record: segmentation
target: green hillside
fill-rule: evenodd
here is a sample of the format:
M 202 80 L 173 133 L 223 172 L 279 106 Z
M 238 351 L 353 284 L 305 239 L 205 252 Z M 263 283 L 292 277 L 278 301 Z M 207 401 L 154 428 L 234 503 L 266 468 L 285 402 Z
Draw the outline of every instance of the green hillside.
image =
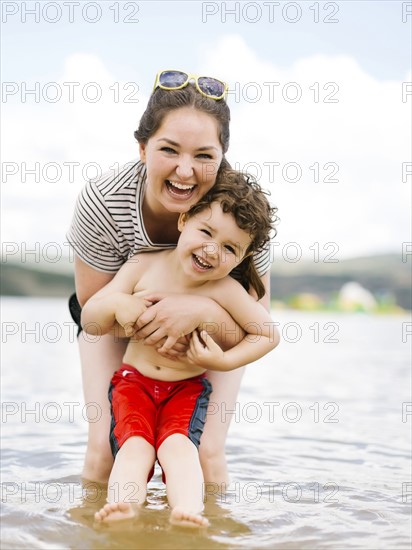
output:
M 272 265 L 271 278 L 272 299 L 288 303 L 293 296 L 305 293 L 313 294 L 325 302 L 331 301 L 345 283 L 355 281 L 371 292 L 379 300 L 386 300 L 408 310 L 412 310 L 411 281 L 411 261 L 403 263 L 397 254 L 384 255 L 342 260 L 336 263 L 320 263 L 300 261 L 296 263 L 276 262 Z M 1 294 L 9 296 L 59 296 L 66 297 L 74 291 L 74 279 L 70 272 L 64 273 L 50 270 L 50 264 L 44 269 L 31 267 L 26 264 L 15 264 L 8 262 L 1 265 Z
M 371 292 L 377 300 L 391 302 L 405 309 L 412 310 L 411 275 L 411 259 L 404 263 L 399 255 L 393 254 L 384 255 L 354 258 L 340 261 L 335 263 L 309 262 L 301 261 L 294 264 L 283 261 L 272 264 L 271 277 L 271 283 L 272 299 L 283 301 L 298 293 L 312 293 L 324 301 L 332 301 L 345 283 L 355 281 Z
M 74 292 L 74 277 L 70 274 L 59 273 L 58 271 L 45 271 L 29 267 L 25 264 L 14 264 L 9 262 L 1 264 L 1 283 L 0 287 L 1 295 L 12 296 L 16 296 L 59 297 L 68 296 Z

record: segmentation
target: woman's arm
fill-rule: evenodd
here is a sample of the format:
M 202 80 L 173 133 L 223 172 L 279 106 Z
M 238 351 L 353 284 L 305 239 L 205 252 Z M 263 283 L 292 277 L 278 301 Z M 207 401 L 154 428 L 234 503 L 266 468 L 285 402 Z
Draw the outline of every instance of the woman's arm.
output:
M 90 334 L 105 334 L 111 331 L 118 324 L 125 329 L 125 335 L 130 336 L 135 332 L 135 321 L 146 308 L 145 300 L 133 295 L 133 291 L 141 273 L 142 268 L 141 266 L 142 262 L 130 261 L 125 263 L 112 279 L 102 288 L 101 288 L 90 297 L 82 308 L 81 321 L 84 330 Z
M 79 304 L 83 307 L 87 300 L 112 280 L 115 275 L 114 273 L 107 273 L 99 271 L 91 267 L 83 261 L 75 254 L 75 261 L 74 265 L 75 273 L 75 281 L 76 293 Z

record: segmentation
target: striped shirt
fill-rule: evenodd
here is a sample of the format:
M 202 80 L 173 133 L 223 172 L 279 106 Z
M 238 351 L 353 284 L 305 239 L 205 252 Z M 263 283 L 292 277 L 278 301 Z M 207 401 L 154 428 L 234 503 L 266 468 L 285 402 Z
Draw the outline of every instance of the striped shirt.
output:
M 71 225 L 67 234 L 68 242 L 82 261 L 98 271 L 110 273 L 116 273 L 124 263 L 135 254 L 141 252 L 174 248 L 176 243 L 164 244 L 152 243 L 145 229 L 142 212 L 142 208 L 146 182 L 146 166 L 139 161 L 133 161 L 122 166 L 116 173 L 112 170 L 107 172 L 97 179 L 89 181 L 80 193 L 78 197 Z M 269 246 L 254 254 L 254 261 L 258 272 L 261 276 L 268 271 L 270 267 Z M 236 274 L 234 269 L 233 276 L 237 279 Z

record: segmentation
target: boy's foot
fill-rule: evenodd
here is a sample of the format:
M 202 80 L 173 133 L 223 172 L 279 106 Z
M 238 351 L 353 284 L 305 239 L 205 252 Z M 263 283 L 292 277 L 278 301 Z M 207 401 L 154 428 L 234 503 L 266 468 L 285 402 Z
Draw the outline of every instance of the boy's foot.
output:
M 138 514 L 138 509 L 130 503 L 121 502 L 117 503 L 108 503 L 95 514 L 94 518 L 97 523 L 110 523 L 118 521 L 126 520 L 135 518 Z
M 186 527 L 206 527 L 209 525 L 209 521 L 204 517 L 200 514 L 195 514 L 186 512 L 180 508 L 176 507 L 171 511 L 170 519 L 170 523 L 174 525 Z

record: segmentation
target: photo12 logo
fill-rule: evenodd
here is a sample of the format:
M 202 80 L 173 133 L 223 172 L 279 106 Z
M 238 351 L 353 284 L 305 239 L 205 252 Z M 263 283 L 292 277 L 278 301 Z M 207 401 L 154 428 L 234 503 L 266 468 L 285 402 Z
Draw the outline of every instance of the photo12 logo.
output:
M 132 81 L 123 83 L 115 82 L 112 84 L 103 86 L 99 83 L 94 81 L 81 83 L 77 81 L 58 82 L 54 81 L 46 82 L 24 82 L 3 81 L 1 88 L 1 99 L 2 103 L 14 102 L 27 103 L 45 103 L 54 104 L 61 102 L 68 104 L 72 104 L 76 102 L 82 102 L 93 104 L 106 100 L 115 103 L 135 104 L 139 102 L 138 94 L 139 90 L 139 85 Z
M 273 504 L 277 498 L 289 503 L 310 502 L 318 503 L 321 502 L 327 503 L 340 502 L 336 497 L 339 491 L 339 487 L 336 483 L 331 481 L 321 484 L 319 482 L 305 483 L 299 483 L 294 481 L 284 482 L 249 482 L 245 483 L 235 482 L 229 486 L 225 483 L 205 483 L 203 489 L 204 497 L 213 496 L 221 503 L 225 503 L 234 502 L 238 503 L 243 502 L 254 503 L 263 500 Z
M 262 2 L 202 2 L 201 7 L 202 22 L 207 23 L 212 20 L 218 20 L 223 24 L 229 22 L 255 24 L 259 22 L 271 23 L 284 22 L 291 24 L 295 24 L 302 20 L 306 22 L 333 24 L 339 23 L 338 14 L 340 10 L 340 5 L 336 2 L 283 2 L 266 1 Z
M 108 21 L 114 23 L 129 23 L 136 24 L 140 22 L 137 16 L 140 10 L 139 4 L 133 1 L 117 2 L 104 1 L 96 2 L 61 1 L 57 2 L 31 1 L 1 1 L 1 13 L 2 23 L 14 22 L 27 23 L 42 23 L 55 24 L 60 22 L 67 23 L 74 23 L 80 21 L 91 24 L 95 24 L 104 21 Z
M 281 102 L 285 102 L 291 104 L 297 103 L 303 100 L 309 100 L 315 103 L 335 104 L 339 103 L 339 97 L 338 95 L 340 88 L 338 83 L 333 81 L 323 82 L 314 81 L 311 85 L 300 83 L 295 81 L 285 82 L 272 81 L 262 82 L 251 81 L 243 83 L 239 82 L 232 82 L 228 90 L 228 102 L 234 101 L 236 103 L 256 103 L 263 100 L 271 104 Z

